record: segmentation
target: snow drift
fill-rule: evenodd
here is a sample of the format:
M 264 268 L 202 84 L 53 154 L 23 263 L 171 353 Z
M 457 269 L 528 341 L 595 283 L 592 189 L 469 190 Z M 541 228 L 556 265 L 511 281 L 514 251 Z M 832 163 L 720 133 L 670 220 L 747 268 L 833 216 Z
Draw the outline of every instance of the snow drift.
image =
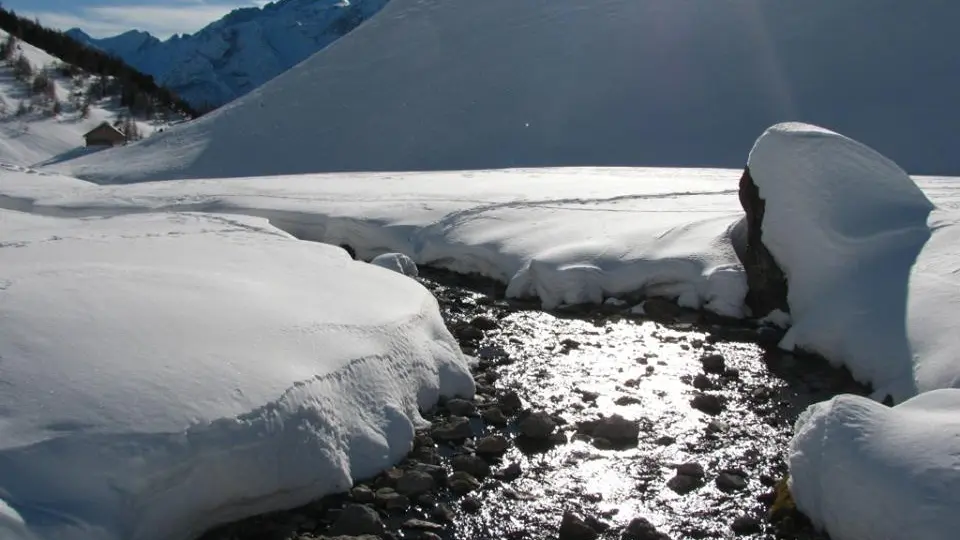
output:
M 417 408 L 429 407 L 442 395 L 472 395 L 473 383 L 457 345 L 442 323 L 434 298 L 415 281 L 374 266 L 352 261 L 342 249 L 299 241 L 256 218 L 179 213 L 65 220 L 0 210 L 0 455 L 0 530 L 5 538 L 86 540 L 121 539 L 153 540 L 186 539 L 217 523 L 304 503 L 323 494 L 347 489 L 355 478 L 370 476 L 408 453 L 416 425 L 423 422 Z
M 960 38 L 954 29 L 960 5 L 948 2 L 924 5 L 896 0 L 823 0 L 791 3 L 744 0 L 721 2 L 665 2 L 658 0 L 609 0 L 587 3 L 580 0 L 391 0 L 376 16 L 329 47 L 251 93 L 196 121 L 132 146 L 77 159 L 59 170 L 101 182 L 252 176 L 358 170 L 448 170 L 548 166 L 742 166 L 744 152 L 762 130 L 778 121 L 799 119 L 825 125 L 871 144 L 915 172 L 960 172 L 960 158 L 951 146 L 960 111 L 953 103 L 960 88 L 960 78 L 950 69 Z
M 956 538 L 960 523 L 960 443 L 960 390 L 947 389 L 928 392 L 890 408 L 858 396 L 842 395 L 809 408 L 798 421 L 788 460 L 791 474 L 791 492 L 798 507 L 818 526 L 826 529 L 834 540 L 883 540 L 891 538 L 908 538 L 918 540 L 947 540 Z
M 952 354 L 960 345 L 956 331 L 956 308 L 960 303 L 960 255 L 955 250 L 960 214 L 953 208 L 936 209 L 912 179 L 897 165 L 862 144 L 832 132 L 805 124 L 780 124 L 768 130 L 757 141 L 749 156 L 749 168 L 762 198 L 767 201 L 762 240 L 786 274 L 789 285 L 788 299 L 794 322 L 782 345 L 786 348 L 800 347 L 847 366 L 859 380 L 873 384 L 879 399 L 889 395 L 899 402 L 927 390 L 957 386 L 960 381 L 960 363 Z

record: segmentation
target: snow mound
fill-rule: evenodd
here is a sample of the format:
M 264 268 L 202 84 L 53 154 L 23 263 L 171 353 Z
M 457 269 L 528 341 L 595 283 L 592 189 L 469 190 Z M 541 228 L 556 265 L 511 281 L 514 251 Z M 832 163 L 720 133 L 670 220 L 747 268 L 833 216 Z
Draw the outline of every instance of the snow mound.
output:
M 809 408 L 797 422 L 796 432 L 790 444 L 789 465 L 791 474 L 790 489 L 798 508 L 835 540 L 885 540 L 893 537 L 920 540 L 947 540 L 955 538 L 960 525 L 960 446 L 960 390 L 945 389 L 928 392 L 890 408 L 859 396 L 843 395 Z
M 442 395 L 472 395 L 473 383 L 456 343 L 445 328 L 432 295 L 415 281 L 350 259 L 340 248 L 299 241 L 258 218 L 205 214 L 173 213 L 67 220 L 0 210 L 0 454 L 0 532 L 15 539 L 99 540 L 135 538 L 141 540 L 188 539 L 215 524 L 306 502 L 318 496 L 348 488 L 354 479 L 370 476 L 405 456 L 416 427 L 424 422 L 417 409 L 430 406 Z
M 386 253 L 376 257 L 369 262 L 371 264 L 391 270 L 410 277 L 418 277 L 419 271 L 415 262 L 409 257 L 401 253 Z
M 780 2 L 733 0 L 725 2 L 664 2 L 660 0 L 564 0 L 520 2 L 513 0 L 391 0 L 377 15 L 330 46 L 248 94 L 191 123 L 136 144 L 63 163 L 63 172 L 104 183 L 349 171 L 453 170 L 556 166 L 742 166 L 744 151 L 763 130 L 779 120 L 801 118 L 866 140 L 916 172 L 960 172 L 960 158 L 952 146 L 960 111 L 954 104 L 960 78 L 942 66 L 953 65 L 960 38 L 953 24 L 960 14 L 960 4 L 941 2 L 935 6 L 889 1 L 877 10 L 875 0 Z M 219 56 L 227 42 L 213 35 L 211 53 L 195 58 L 201 67 Z M 246 73 L 257 67 L 228 62 L 224 71 Z
M 960 214 L 950 208 L 937 210 L 916 183 L 894 163 L 856 141 L 823 129 L 803 124 L 780 124 L 766 131 L 757 141 L 748 158 L 751 174 L 766 205 L 762 240 L 786 274 L 789 285 L 789 302 L 793 324 L 782 344 L 786 349 L 798 347 L 820 354 L 834 362 L 846 365 L 859 380 L 873 384 L 879 398 L 889 395 L 899 402 L 925 390 L 956 386 L 960 378 L 960 364 L 948 354 L 960 344 L 953 329 L 960 300 L 960 256 L 950 244 L 959 234 L 956 225 Z
M 746 282 L 733 247 L 741 215 L 735 192 L 737 171 L 722 170 L 640 169 L 593 169 L 586 168 L 424 173 L 353 173 L 280 177 L 197 180 L 102 186 L 48 173 L 0 172 L 0 204 L 19 210 L 65 215 L 107 215 L 154 210 L 197 210 L 260 216 L 300 238 L 353 248 L 364 261 L 387 252 L 405 253 L 418 264 L 483 275 L 507 284 L 510 296 L 539 298 L 546 308 L 573 303 L 598 303 L 607 298 L 639 293 L 679 300 L 685 306 L 702 307 L 727 316 L 742 317 Z

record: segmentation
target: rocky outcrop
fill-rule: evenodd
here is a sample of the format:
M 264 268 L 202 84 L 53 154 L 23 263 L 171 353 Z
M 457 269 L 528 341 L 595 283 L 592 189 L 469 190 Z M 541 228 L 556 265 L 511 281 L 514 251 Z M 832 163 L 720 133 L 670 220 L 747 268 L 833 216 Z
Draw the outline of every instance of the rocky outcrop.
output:
M 789 313 L 787 298 L 788 286 L 786 276 L 762 240 L 762 229 L 765 211 L 765 201 L 760 197 L 759 190 L 751 176 L 749 167 L 746 167 L 739 183 L 739 199 L 745 212 L 746 234 L 745 247 L 738 254 L 747 274 L 748 290 L 745 301 L 755 317 L 762 317 L 776 309 Z

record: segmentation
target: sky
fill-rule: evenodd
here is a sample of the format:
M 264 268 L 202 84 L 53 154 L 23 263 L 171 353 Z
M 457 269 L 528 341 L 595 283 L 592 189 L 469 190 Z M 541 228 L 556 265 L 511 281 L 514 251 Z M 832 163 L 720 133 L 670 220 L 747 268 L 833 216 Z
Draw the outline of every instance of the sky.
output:
M 18 15 L 39 19 L 43 25 L 63 30 L 78 27 L 94 37 L 109 37 L 133 29 L 147 31 L 159 38 L 164 39 L 175 33 L 193 33 L 236 8 L 265 5 L 269 0 L 2 0 L 3 7 L 15 11 Z

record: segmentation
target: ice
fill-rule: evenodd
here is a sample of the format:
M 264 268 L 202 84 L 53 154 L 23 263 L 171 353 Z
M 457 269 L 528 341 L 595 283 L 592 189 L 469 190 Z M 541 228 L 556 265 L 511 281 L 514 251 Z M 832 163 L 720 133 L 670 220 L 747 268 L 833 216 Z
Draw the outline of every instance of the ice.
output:
M 680 300 L 686 306 L 707 309 L 727 316 L 742 317 L 746 282 L 732 244 L 742 214 L 736 195 L 737 171 L 662 169 L 541 169 L 423 173 L 356 173 L 257 178 L 195 180 L 101 186 L 62 176 L 14 171 L 0 174 L 0 200 L 12 208 L 63 215 L 99 215 L 161 210 L 200 210 L 261 216 L 298 237 L 336 245 L 349 244 L 365 261 L 388 252 L 404 253 L 417 264 L 482 275 L 507 283 L 509 296 L 539 298 L 545 307 L 581 303 L 600 303 L 608 297 L 645 294 Z
M 86 540 L 185 540 L 218 523 L 305 503 L 320 495 L 343 490 L 399 460 L 409 451 L 415 427 L 425 423 L 417 410 L 432 406 L 440 395 L 472 396 L 474 386 L 457 344 L 445 328 L 433 297 L 416 281 L 352 259 L 340 248 L 296 240 L 259 218 L 174 212 L 82 219 L 57 218 L 0 210 L 0 507 L 0 531 L 5 539 Z
M 859 396 L 843 395 L 809 408 L 798 422 L 788 458 L 791 476 L 790 489 L 798 508 L 811 518 L 815 525 L 826 529 L 834 540 L 884 540 L 892 538 L 909 538 L 913 540 L 949 540 L 955 538 L 960 525 L 960 446 L 960 390 L 945 389 L 927 392 L 891 408 Z
M 378 256 L 371 260 L 370 264 L 382 267 L 410 277 L 418 277 L 419 271 L 415 262 L 409 257 L 401 253 L 385 253 Z

